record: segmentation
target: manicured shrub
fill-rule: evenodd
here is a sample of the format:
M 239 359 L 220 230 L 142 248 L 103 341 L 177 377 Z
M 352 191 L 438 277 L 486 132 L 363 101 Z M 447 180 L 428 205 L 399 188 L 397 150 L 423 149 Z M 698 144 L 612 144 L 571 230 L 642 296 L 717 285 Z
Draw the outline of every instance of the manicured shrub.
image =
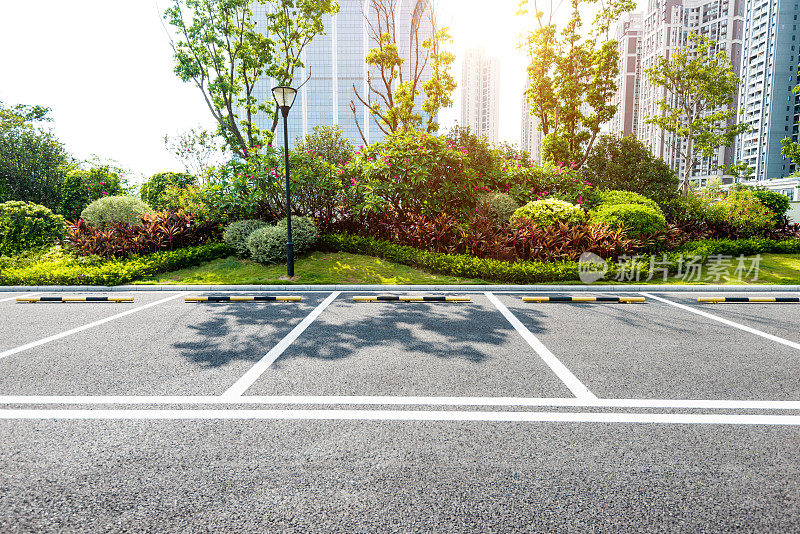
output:
M 658 204 L 653 200 L 637 193 L 628 191 L 615 190 L 613 191 L 600 192 L 599 196 L 601 205 L 606 204 L 638 204 L 650 207 L 655 210 L 663 213 Z
M 314 246 L 317 241 L 319 234 L 317 227 L 313 219 L 306 217 L 292 217 L 292 234 L 294 249 L 297 253 L 303 253 L 309 251 Z M 287 222 L 285 218 L 277 222 L 276 226 L 282 230 L 286 236 Z
M 658 210 L 643 204 L 601 204 L 597 209 L 591 212 L 591 222 L 605 224 L 612 227 L 624 228 L 626 233 L 635 238 L 643 237 L 664 230 L 666 226 L 665 216 Z
M 35 250 L 49 246 L 63 238 L 66 231 L 66 225 L 64 219 L 47 208 L 31 202 L 17 201 L 11 201 L 0 204 L 0 256 L 6 255 L 10 256 L 26 250 Z
M 69 239 L 76 250 L 85 255 L 96 255 L 106 257 L 124 257 L 134 254 L 143 254 L 156 251 L 175 250 L 184 247 L 197 245 L 218 239 L 219 231 L 218 225 L 199 220 L 192 215 L 181 212 L 162 211 L 148 214 L 141 218 L 139 224 L 133 225 L 121 222 L 101 227 L 92 226 L 81 220 L 69 224 Z
M 227 226 L 223 234 L 223 240 L 228 244 L 233 247 L 239 257 L 246 257 L 250 254 L 247 244 L 247 239 L 253 232 L 268 225 L 269 224 L 261 220 L 249 219 L 234 222 Z
M 285 228 L 270 225 L 256 230 L 251 233 L 247 240 L 247 244 L 250 256 L 256 261 L 262 263 L 275 263 L 280 261 L 286 257 L 286 248 L 287 236 Z
M 254 230 L 247 239 L 247 245 L 251 258 L 261 263 L 275 263 L 286 259 L 287 227 L 286 219 L 282 219 L 274 226 L 267 226 Z M 301 254 L 310 250 L 318 240 L 318 231 L 313 220 L 306 217 L 292 217 L 293 251 L 297 254 Z
M 161 273 L 198 265 L 205 262 L 230 256 L 233 251 L 229 246 L 223 243 L 208 243 L 200 246 L 183 248 L 179 250 L 157 252 L 142 256 L 135 256 L 125 259 L 74 256 L 60 249 L 47 254 L 38 260 L 4 268 L 0 271 L 0 285 L 87 285 L 110 286 L 128 283 Z
M 74 220 L 78 218 L 85 207 L 95 200 L 109 196 L 122 195 L 123 191 L 120 176 L 106 165 L 88 170 L 80 169 L 71 170 L 65 177 L 62 187 L 61 214 L 68 220 Z
M 526 223 L 529 223 L 536 227 L 544 227 L 560 223 L 575 224 L 580 223 L 585 220 L 586 215 L 582 208 L 573 204 L 560 200 L 551 198 L 530 202 L 516 210 L 510 219 L 512 224 L 518 225 Z
M 145 214 L 152 212 L 152 209 L 144 202 L 132 196 L 111 196 L 98 199 L 89 204 L 81 213 L 80 218 L 84 220 L 89 224 L 95 226 L 100 227 L 122 222 L 132 225 L 139 223 Z
M 787 196 L 773 191 L 765 190 L 755 190 L 753 193 L 761 203 L 772 211 L 775 224 L 779 225 L 783 223 L 784 218 L 790 207 L 790 202 Z
M 167 208 L 164 196 L 165 191 L 170 187 L 185 188 L 196 183 L 196 178 L 190 174 L 171 172 L 164 172 L 155 174 L 142 184 L 140 191 L 140 198 L 155 210 L 161 210 Z
M 503 193 L 491 193 L 480 197 L 479 200 L 487 204 L 489 211 L 496 219 L 500 223 L 507 223 L 519 207 L 515 200 L 510 195 Z

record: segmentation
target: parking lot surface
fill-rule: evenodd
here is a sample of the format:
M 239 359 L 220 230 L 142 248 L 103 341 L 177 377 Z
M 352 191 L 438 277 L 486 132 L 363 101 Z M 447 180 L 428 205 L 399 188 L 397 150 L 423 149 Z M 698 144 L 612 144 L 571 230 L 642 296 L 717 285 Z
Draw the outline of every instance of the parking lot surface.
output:
M 0 531 L 92 531 L 96 530 L 354 532 L 588 531 L 797 531 L 800 526 L 800 320 L 800 304 L 698 304 L 699 293 L 646 293 L 645 304 L 524 303 L 530 292 L 463 293 L 471 302 L 353 302 L 362 292 L 302 292 L 303 302 L 186 303 L 185 298 L 211 292 L 134 292 L 134 303 L 17 304 L 15 292 L 0 295 Z

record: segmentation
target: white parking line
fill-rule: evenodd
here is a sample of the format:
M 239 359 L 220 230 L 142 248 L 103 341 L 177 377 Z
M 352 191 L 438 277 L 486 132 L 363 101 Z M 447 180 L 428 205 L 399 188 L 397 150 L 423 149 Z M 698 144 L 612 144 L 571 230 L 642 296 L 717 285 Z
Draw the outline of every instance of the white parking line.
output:
M 690 312 L 713 320 L 721 323 L 784 345 L 800 351 L 800 344 L 750 327 L 685 305 L 681 304 L 647 293 L 640 293 L 644 296 Z
M 497 297 L 490 292 L 485 292 L 486 296 L 541 358 L 578 399 L 595 399 L 596 397 L 555 355 L 518 320 Z
M 0 410 L 0 420 L 27 420 L 31 419 L 64 420 L 344 420 L 367 421 L 434 421 L 447 422 L 460 421 L 483 422 L 545 422 L 659 424 L 690 424 L 800 426 L 800 416 L 788 415 L 711 414 L 631 413 L 578 413 L 532 412 L 440 411 L 396 410 L 81 410 Z
M 224 397 L 237 397 L 242 395 L 283 353 L 316 319 L 335 299 L 339 296 L 340 292 L 333 292 L 319 305 L 300 323 L 247 372 L 222 395 Z
M 29 343 L 0 353 L 0 359 L 52 342 L 69 336 L 101 325 L 109 322 L 158 305 L 185 296 L 187 293 L 181 293 L 135 308 L 126 311 L 82 326 Z
M 36 295 L 41 294 L 41 292 L 27 292 L 25 293 L 15 294 L 15 296 L 6 298 L 0 299 L 0 303 L 15 300 L 16 298 L 33 296 Z
M 242 404 L 305 405 L 396 405 L 419 406 L 477 406 L 500 407 L 553 407 L 626 408 L 744 410 L 800 410 L 800 401 L 721 400 L 701 399 L 692 400 L 674 399 L 597 399 L 502 397 L 449 397 L 395 396 L 253 396 L 231 397 L 209 396 L 0 396 L 0 405 L 186 405 L 233 405 Z

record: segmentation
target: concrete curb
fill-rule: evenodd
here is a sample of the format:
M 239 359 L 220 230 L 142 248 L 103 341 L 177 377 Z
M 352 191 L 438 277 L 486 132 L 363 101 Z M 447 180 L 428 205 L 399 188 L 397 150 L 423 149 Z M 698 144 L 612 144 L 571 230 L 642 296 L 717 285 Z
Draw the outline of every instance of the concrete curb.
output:
M 517 291 L 532 292 L 636 292 L 644 291 L 649 292 L 800 292 L 800 286 L 796 285 L 615 285 L 239 285 L 125 285 L 121 286 L 0 286 L 0 293 L 5 292 L 122 292 L 185 291 L 199 292 L 208 291 L 240 292 L 251 291 L 286 292 L 374 292 L 378 291 L 431 292 L 467 292 L 472 293 L 488 291 L 497 292 Z

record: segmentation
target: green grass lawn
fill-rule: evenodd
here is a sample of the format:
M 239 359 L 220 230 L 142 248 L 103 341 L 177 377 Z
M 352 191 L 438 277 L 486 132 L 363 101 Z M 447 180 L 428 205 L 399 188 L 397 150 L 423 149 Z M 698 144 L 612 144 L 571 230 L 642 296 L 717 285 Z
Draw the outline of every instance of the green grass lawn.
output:
M 677 277 L 670 277 L 666 283 L 673 284 L 714 284 L 781 285 L 800 285 L 800 256 L 792 254 L 763 254 L 760 261 L 757 280 L 751 280 L 750 277 L 745 277 L 740 281 L 734 274 L 739 258 L 733 258 L 732 263 L 731 276 L 722 276 L 719 281 L 708 278 L 705 266 L 702 273 L 704 280 L 687 282 Z M 754 257 L 745 257 L 745 264 L 748 270 Z M 658 284 L 664 282 L 660 277 L 648 283 Z
M 263 265 L 252 261 L 229 257 L 208 262 L 199 266 L 166 273 L 136 282 L 140 284 L 169 284 L 228 285 L 306 284 L 478 284 L 493 283 L 477 279 L 468 279 L 436 274 L 373 257 L 346 253 L 331 253 L 316 252 L 296 259 L 294 280 L 290 281 L 285 278 L 285 265 Z M 706 277 L 706 267 L 702 273 L 705 280 L 688 282 L 674 276 L 668 279 L 668 284 L 796 284 L 800 285 L 800 257 L 793 255 L 765 254 L 761 259 L 758 279 L 740 281 L 734 276 L 724 277 L 718 282 Z M 661 277 L 656 277 L 650 284 L 664 283 Z M 733 260 L 732 275 L 739 258 Z M 748 258 L 745 263 L 749 268 L 752 258 Z M 582 282 L 576 281 L 564 285 L 578 284 Z M 617 283 L 609 280 L 600 283 Z M 637 283 L 633 281 L 621 283 Z
M 208 262 L 199 266 L 162 274 L 135 283 L 141 284 L 169 284 L 232 285 L 236 284 L 251 285 L 284 284 L 290 283 L 305 284 L 486 284 L 483 280 L 464 279 L 450 276 L 432 274 L 421 270 L 373 257 L 346 253 L 331 253 L 316 252 L 297 258 L 295 264 L 295 279 L 290 282 L 286 278 L 286 268 L 284 264 L 274 265 L 263 265 L 252 261 L 239 259 L 233 256 Z

